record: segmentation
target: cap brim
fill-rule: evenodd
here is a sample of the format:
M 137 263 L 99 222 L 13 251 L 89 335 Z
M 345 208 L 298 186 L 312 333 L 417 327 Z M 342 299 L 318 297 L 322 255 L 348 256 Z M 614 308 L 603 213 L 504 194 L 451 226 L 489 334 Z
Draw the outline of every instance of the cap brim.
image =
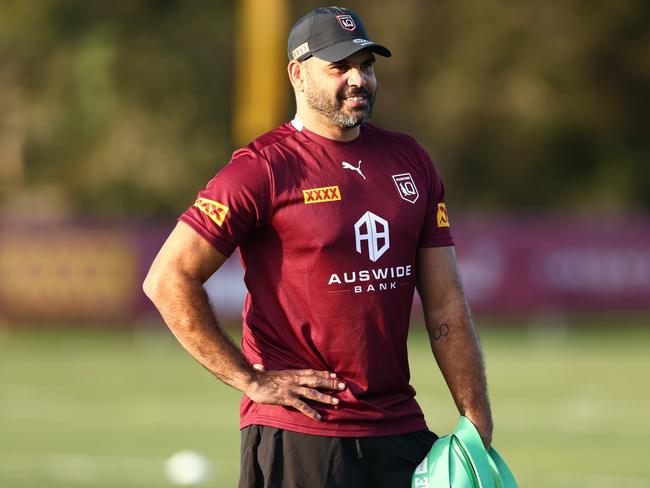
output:
M 354 42 L 355 40 L 346 40 L 346 41 L 336 44 L 312 53 L 313 56 L 328 62 L 337 62 L 342 60 L 355 53 L 364 49 L 368 49 L 375 53 L 385 57 L 390 57 L 391 53 L 387 48 L 372 41 L 364 40 L 356 40 L 363 42 Z

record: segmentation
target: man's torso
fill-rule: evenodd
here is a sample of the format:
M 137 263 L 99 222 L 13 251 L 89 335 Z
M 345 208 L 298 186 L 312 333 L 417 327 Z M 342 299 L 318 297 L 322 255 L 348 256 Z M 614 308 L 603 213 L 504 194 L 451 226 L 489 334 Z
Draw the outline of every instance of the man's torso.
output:
M 358 140 L 339 144 L 287 124 L 256 141 L 234 157 L 223 177 L 224 184 L 236 168 L 239 158 L 247 158 L 246 164 L 240 164 L 240 173 L 249 173 L 249 180 L 242 179 L 240 192 L 249 193 L 256 206 L 253 211 L 248 197 L 231 198 L 220 190 L 219 174 L 206 196 L 229 207 L 223 224 L 230 240 L 237 241 L 245 268 L 245 280 L 249 292 L 244 309 L 243 351 L 250 364 L 261 363 L 269 370 L 310 368 L 335 372 L 348 388 L 335 394 L 341 402 L 334 406 L 313 403 L 324 418 L 317 422 L 288 407 L 257 404 L 244 396 L 241 407 L 242 425 L 261 424 L 311 434 L 343 436 L 387 435 L 424 429 L 424 420 L 409 382 L 406 342 L 415 281 L 416 252 L 419 245 L 452 245 L 449 229 L 444 225 L 429 230 L 431 215 L 443 193 L 433 169 L 409 139 L 365 125 Z M 240 209 L 256 216 L 245 233 L 237 226 L 236 213 Z M 227 229 L 227 218 L 232 218 L 232 230 Z M 236 186 L 232 183 L 226 193 L 231 193 Z

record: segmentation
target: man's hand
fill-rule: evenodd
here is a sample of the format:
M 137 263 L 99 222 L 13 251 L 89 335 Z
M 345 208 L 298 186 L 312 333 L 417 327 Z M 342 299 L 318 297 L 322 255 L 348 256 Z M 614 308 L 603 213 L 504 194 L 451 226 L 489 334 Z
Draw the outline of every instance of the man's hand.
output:
M 483 413 L 482 415 L 474 415 L 471 413 L 466 411 L 464 416 L 472 422 L 476 428 L 481 438 L 484 445 L 485 449 L 489 451 L 491 444 L 492 440 L 493 424 L 491 416 L 488 414 Z
M 331 405 L 337 405 L 339 400 L 318 390 L 345 390 L 345 384 L 336 378 L 336 374 L 325 371 L 318 371 L 310 369 L 302 370 L 265 371 L 261 365 L 254 365 L 255 375 L 244 392 L 247 396 L 256 403 L 281 405 L 293 407 L 307 416 L 316 420 L 320 420 L 321 416 L 317 411 L 309 406 L 303 399 L 307 399 Z

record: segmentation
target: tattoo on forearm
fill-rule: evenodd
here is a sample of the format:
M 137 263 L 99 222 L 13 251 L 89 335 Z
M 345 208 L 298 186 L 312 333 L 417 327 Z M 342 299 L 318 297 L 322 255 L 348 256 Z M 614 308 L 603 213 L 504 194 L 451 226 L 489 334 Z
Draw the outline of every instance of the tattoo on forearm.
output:
M 449 332 L 449 326 L 446 322 L 442 324 L 434 327 L 432 332 L 433 340 L 437 341 L 438 340 L 443 337 L 447 336 Z

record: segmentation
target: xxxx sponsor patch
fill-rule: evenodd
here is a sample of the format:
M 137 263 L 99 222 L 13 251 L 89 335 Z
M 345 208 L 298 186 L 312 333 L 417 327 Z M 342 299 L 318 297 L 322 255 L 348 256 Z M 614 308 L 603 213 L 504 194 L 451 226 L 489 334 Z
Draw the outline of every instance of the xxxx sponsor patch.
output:
M 219 226 L 223 226 L 222 225 L 230 208 L 218 202 L 203 197 L 199 197 L 194 204 L 200 211 L 206 215 Z
M 319 203 L 335 201 L 341 200 L 341 195 L 340 190 L 338 186 L 332 186 L 328 187 L 324 187 L 302 190 L 305 204 Z
M 450 227 L 448 215 L 445 203 L 437 203 L 438 208 L 437 213 L 437 227 Z

